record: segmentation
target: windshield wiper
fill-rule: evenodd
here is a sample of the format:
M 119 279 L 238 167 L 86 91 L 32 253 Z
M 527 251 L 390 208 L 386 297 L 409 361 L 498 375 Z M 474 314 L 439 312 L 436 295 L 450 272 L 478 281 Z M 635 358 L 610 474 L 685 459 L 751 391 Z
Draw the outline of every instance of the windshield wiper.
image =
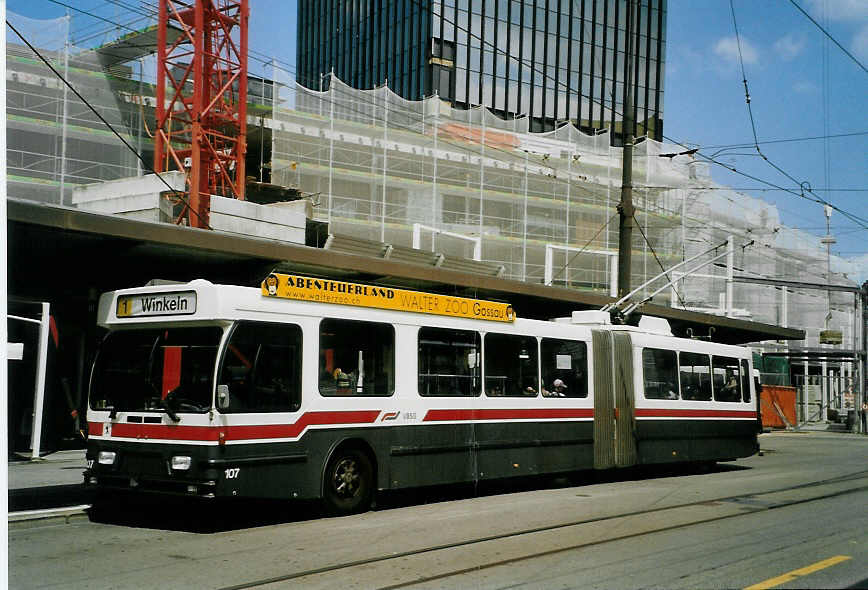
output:
M 177 415 L 177 411 L 180 409 L 180 405 L 176 398 L 174 397 L 173 392 L 169 392 L 166 397 L 162 401 L 162 405 L 170 419 L 175 422 L 180 422 L 181 418 Z
M 178 396 L 178 390 L 173 390 L 168 393 L 164 399 L 162 405 L 169 417 L 176 422 L 180 421 L 180 417 L 176 414 L 183 411 L 200 413 L 207 410 L 209 406 L 204 406 L 193 400 Z

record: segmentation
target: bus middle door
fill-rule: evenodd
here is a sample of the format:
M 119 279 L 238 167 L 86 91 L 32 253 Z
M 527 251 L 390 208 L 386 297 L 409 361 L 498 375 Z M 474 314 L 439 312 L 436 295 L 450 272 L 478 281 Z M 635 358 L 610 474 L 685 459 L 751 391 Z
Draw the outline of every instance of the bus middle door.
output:
M 627 467 L 635 464 L 637 459 L 636 444 L 634 430 L 635 405 L 634 400 L 632 345 L 629 333 L 604 330 L 593 330 L 592 335 L 594 374 L 594 469 L 606 469 L 614 467 Z

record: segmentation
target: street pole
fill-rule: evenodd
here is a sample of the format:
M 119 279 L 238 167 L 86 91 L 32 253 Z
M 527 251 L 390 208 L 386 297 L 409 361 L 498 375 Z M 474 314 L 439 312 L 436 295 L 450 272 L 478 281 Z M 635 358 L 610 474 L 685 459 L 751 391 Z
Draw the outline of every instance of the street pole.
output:
M 832 208 L 828 205 L 824 205 L 824 214 L 826 218 L 827 232 L 825 237 L 821 239 L 821 243 L 826 246 L 826 282 L 827 286 L 831 284 L 831 245 L 835 244 L 836 240 L 831 235 L 831 220 Z M 828 369 L 828 362 L 824 360 L 821 364 L 822 376 L 822 407 L 821 420 L 825 422 L 828 418 L 828 409 L 831 403 L 831 386 Z M 827 333 L 830 329 L 830 322 L 832 319 L 832 309 L 831 290 L 827 289 L 826 294 L 826 314 L 824 324 L 824 329 Z M 821 347 L 824 347 L 822 338 L 823 334 L 821 332 Z
M 618 298 L 623 297 L 631 291 L 631 266 L 632 238 L 634 207 L 632 200 L 632 162 L 634 135 L 633 122 L 633 10 L 634 0 L 627 0 L 626 7 L 627 13 L 626 34 L 626 47 L 625 64 L 626 72 L 622 124 L 622 131 L 624 138 L 622 168 L 622 178 L 621 199 L 617 207 L 619 215 L 618 285 Z
M 862 325 L 862 349 L 859 354 L 858 373 L 858 377 L 860 381 L 861 399 L 862 404 L 868 403 L 868 375 L 865 374 L 868 369 L 868 279 L 863 284 L 861 289 L 862 319 L 861 323 Z M 862 428 L 862 434 L 868 434 L 865 428 Z M 861 403 L 859 407 L 861 410 Z
M 828 286 L 831 282 L 831 245 L 835 244 L 836 240 L 831 235 L 831 228 L 830 224 L 832 209 L 829 205 L 824 205 L 824 213 L 826 218 L 827 232 L 825 237 L 821 239 L 821 244 L 826 245 L 826 282 Z M 831 301 L 831 291 L 829 289 L 826 293 L 827 313 L 823 327 L 827 330 L 829 329 L 829 322 L 832 316 Z

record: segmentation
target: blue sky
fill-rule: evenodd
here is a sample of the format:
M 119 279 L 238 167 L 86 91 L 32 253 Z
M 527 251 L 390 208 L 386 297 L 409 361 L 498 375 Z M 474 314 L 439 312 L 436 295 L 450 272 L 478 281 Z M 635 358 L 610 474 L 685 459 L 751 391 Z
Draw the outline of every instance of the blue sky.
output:
M 796 142 L 760 144 L 766 158 L 796 180 L 809 183 L 818 195 L 853 215 L 868 217 L 868 74 L 830 40 L 824 49 L 824 34 L 788 0 L 733 0 L 757 137 L 762 141 L 857 133 L 862 135 Z M 729 0 L 669 0 L 664 115 L 664 132 L 667 137 L 704 146 L 717 146 L 754 143 L 750 118 L 747 109 L 731 9 Z M 846 49 L 868 68 L 868 0 L 798 0 L 799 4 Z M 744 191 L 778 205 L 784 223 L 818 235 L 826 233 L 823 206 L 780 191 Z M 863 258 L 862 280 L 868 279 L 868 231 L 836 212 L 832 213 L 832 232 L 839 240 L 832 250 L 847 258 Z M 797 189 L 797 184 L 756 155 L 755 148 L 725 150 L 714 159 L 781 187 Z M 737 188 L 762 187 L 759 183 L 714 166 L 714 179 Z M 710 155 L 718 150 L 702 150 Z
M 754 147 L 723 150 L 714 159 L 776 186 L 798 190 L 799 183 L 808 183 L 815 193 L 848 213 L 868 219 L 868 74 L 819 30 L 790 0 L 733 0 L 757 137 L 761 144 L 762 153 L 784 174 L 756 155 Z M 753 144 L 753 133 L 745 99 L 730 0 L 668 0 L 667 45 L 664 114 L 664 132 L 667 138 L 700 146 L 709 156 L 728 144 Z M 256 60 L 264 54 L 294 66 L 296 45 L 295 0 L 251 0 L 250 72 L 271 75 Z M 863 65 L 868 68 L 868 0 L 795 0 Z M 769 186 L 714 165 L 713 176 L 718 181 L 776 204 L 786 225 L 820 235 L 826 232 L 822 205 L 782 191 L 759 191 Z M 838 240 L 832 251 L 846 258 L 863 260 L 860 280 L 868 280 L 868 230 L 834 211 L 831 228 Z M 7 0 L 8 9 L 34 18 L 62 16 L 66 9 L 48 0 Z M 128 23 L 134 15 L 107 0 L 66 0 L 68 4 L 111 20 Z M 73 11 L 73 33 L 107 29 L 109 25 Z M 778 142 L 784 140 L 844 134 L 848 136 L 814 140 Z M 139 6 L 131 0 L 126 6 Z

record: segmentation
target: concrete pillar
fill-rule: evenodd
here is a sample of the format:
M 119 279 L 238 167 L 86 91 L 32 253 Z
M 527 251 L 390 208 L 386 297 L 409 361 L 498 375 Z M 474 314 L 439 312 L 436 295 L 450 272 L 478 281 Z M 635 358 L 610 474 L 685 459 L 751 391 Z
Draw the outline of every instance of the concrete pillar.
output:
M 803 366 L 803 371 L 804 379 L 803 383 L 802 400 L 802 409 L 803 421 L 807 422 L 809 417 L 809 411 L 807 391 L 808 386 L 809 374 L 809 363 L 807 359 L 806 359 Z
M 828 365 L 827 361 L 821 361 L 821 390 L 822 394 L 821 403 L 821 414 L 820 419 L 825 422 L 828 418 L 827 410 L 829 403 L 829 384 Z
M 48 344 L 50 325 L 50 303 L 42 302 L 37 362 L 37 371 L 34 395 L 34 403 L 31 442 L 31 461 L 40 459 L 45 386 Z
M 726 317 L 732 317 L 734 306 L 734 293 L 733 289 L 734 283 L 734 240 L 732 235 L 729 235 L 727 241 L 726 269 L 725 312 Z

